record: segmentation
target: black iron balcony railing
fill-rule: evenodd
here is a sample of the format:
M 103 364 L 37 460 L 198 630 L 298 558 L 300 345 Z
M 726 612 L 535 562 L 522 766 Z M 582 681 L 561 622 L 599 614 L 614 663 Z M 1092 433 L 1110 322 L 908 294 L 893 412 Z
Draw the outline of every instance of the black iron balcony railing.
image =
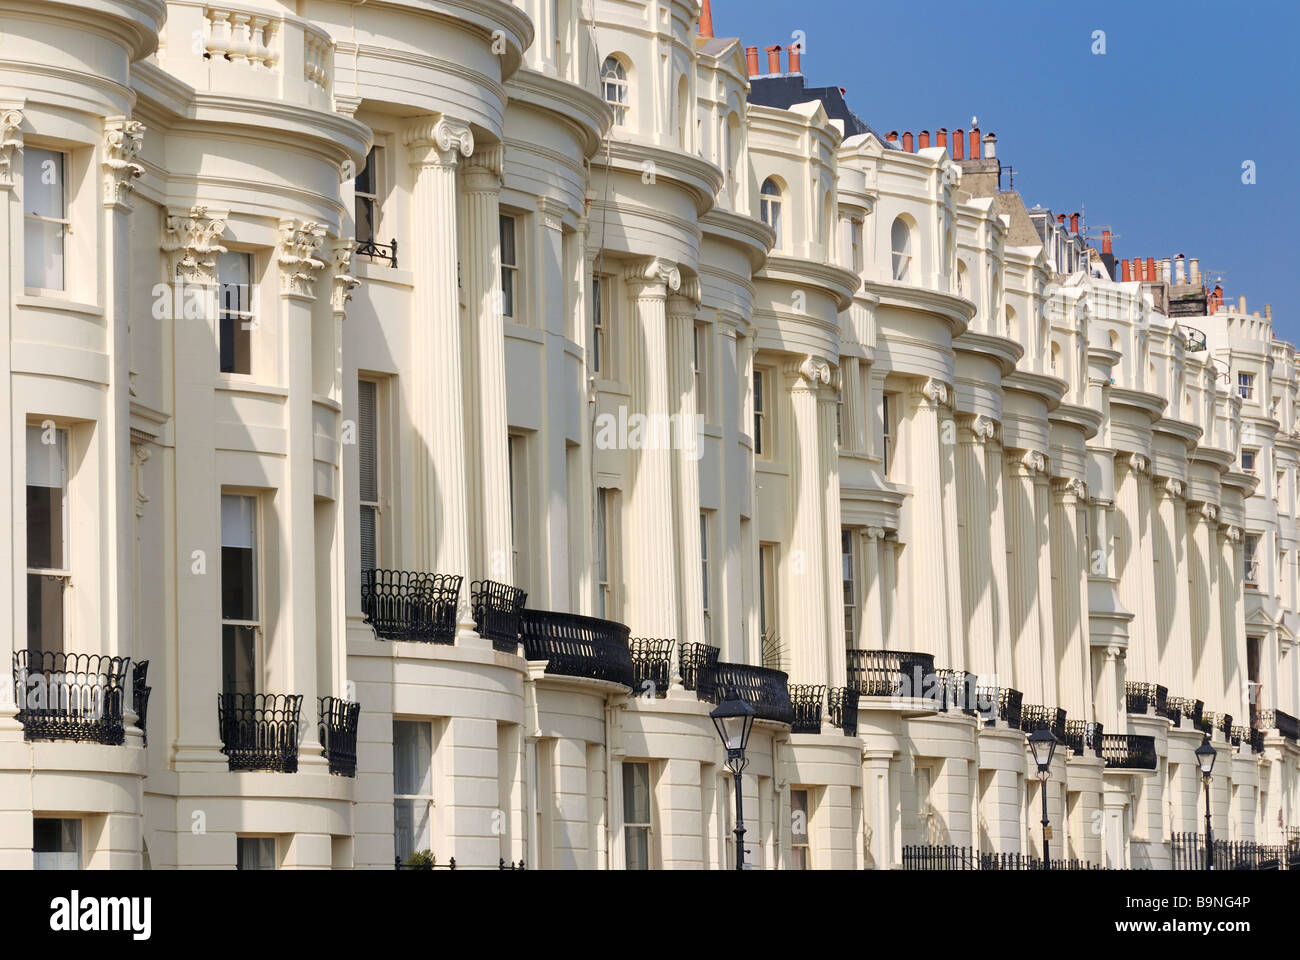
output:
M 1067 711 L 1061 708 L 1034 704 L 1027 704 L 1022 706 L 1021 715 L 1021 730 L 1026 733 L 1031 734 L 1041 729 L 1046 729 L 1051 731 L 1058 741 L 1065 742 L 1067 738 Z
M 359 703 L 331 696 L 318 698 L 319 736 L 324 756 L 328 761 L 330 773 L 353 778 L 356 772 L 357 750 L 357 735 L 360 707 Z
M 809 684 L 789 684 L 788 689 L 789 698 L 792 704 L 794 716 L 791 732 L 819 734 L 821 730 L 822 717 L 826 691 L 826 686 Z
M 1126 691 L 1126 705 L 1128 713 L 1139 714 L 1146 714 L 1152 710 L 1159 716 L 1167 716 L 1167 688 L 1159 684 L 1136 681 L 1127 681 L 1125 685 Z
M 1233 717 L 1223 712 L 1217 712 L 1212 715 L 1213 728 L 1221 731 L 1226 741 L 1231 738 L 1233 727 Z
M 1300 739 L 1300 722 L 1294 717 L 1278 709 L 1266 709 L 1259 712 L 1259 728 L 1266 731 L 1276 729 L 1280 735 L 1293 741 Z
M 1231 746 L 1238 747 L 1244 742 L 1249 743 L 1251 731 L 1247 727 L 1240 725 L 1236 725 L 1231 728 L 1229 739 Z
M 1277 870 L 1300 869 L 1300 857 L 1294 856 L 1286 845 L 1265 845 L 1252 841 L 1237 841 L 1215 840 L 1211 843 L 1213 854 L 1213 869 L 1218 870 Z M 1204 835 L 1197 833 L 1176 833 L 1170 837 L 1170 850 L 1174 870 L 1203 870 L 1207 868 Z
M 13 678 L 18 720 L 23 726 L 25 740 L 70 740 L 112 745 L 121 745 L 125 738 L 123 711 L 130 657 L 21 650 L 13 653 Z
M 374 626 L 378 639 L 445 643 L 454 643 L 457 610 L 462 576 L 408 571 L 374 569 L 362 571 L 362 609 L 366 619 Z
M 996 717 L 1015 729 L 1021 727 L 1023 696 L 1021 692 L 1010 687 L 982 686 L 977 688 L 978 703 L 983 707 L 987 706 L 986 721 L 992 721 L 996 710 Z
M 547 660 L 546 674 L 612 681 L 634 689 L 634 671 L 629 645 L 629 628 L 621 623 L 573 614 L 537 609 L 524 609 L 519 626 L 526 658 L 535 661 Z
M 1249 734 L 1249 742 L 1253 754 L 1261 754 L 1264 750 L 1264 731 L 1257 728 L 1251 728 Z
M 902 866 L 906 870 L 1045 870 L 1043 861 L 1036 857 L 1019 853 L 984 853 L 969 847 L 924 844 L 903 846 Z M 1080 859 L 1048 860 L 1047 868 L 1051 870 L 1087 870 L 1100 869 L 1097 865 Z
M 388 261 L 394 269 L 398 264 L 397 258 L 398 246 L 397 240 L 393 239 L 390 244 L 380 244 L 372 237 L 363 239 L 358 237 L 355 253 L 360 256 L 367 256 L 372 262 L 377 259 Z
M 1065 727 L 1066 734 L 1065 741 L 1074 755 L 1081 756 L 1089 751 L 1098 758 L 1102 757 L 1102 742 L 1104 734 L 1103 725 L 1098 722 L 1092 722 L 1080 720 L 1067 720 Z
M 229 771 L 266 771 L 292 773 L 297 772 L 301 695 L 225 693 L 218 695 L 219 734 L 223 745 L 221 752 L 227 756 Z
M 858 703 L 860 695 L 857 690 L 850 687 L 839 687 L 830 689 L 828 696 L 829 716 L 832 725 L 842 730 L 846 736 L 857 736 L 858 726 Z
M 848 686 L 856 690 L 864 697 L 892 697 L 921 698 L 928 692 L 936 692 L 934 656 L 922 653 L 885 650 L 846 650 Z M 942 694 L 936 694 L 942 703 Z
M 1123 734 L 1104 734 L 1102 740 L 1102 754 L 1107 769 L 1155 770 L 1158 766 L 1154 736 Z
M 679 664 L 684 689 L 696 691 L 699 700 L 709 702 L 713 701 L 714 691 L 714 678 L 720 652 L 719 648 L 702 643 L 682 643 L 679 652 Z
M 975 674 L 964 671 L 949 669 L 940 669 L 935 672 L 942 695 L 945 709 L 958 709 L 970 716 L 976 716 L 978 712 L 978 680 Z
M 633 638 L 628 642 L 633 665 L 634 689 L 637 696 L 648 696 L 661 699 L 666 697 L 671 683 L 673 639 Z
M 143 744 L 147 746 L 147 710 L 151 689 L 146 681 L 149 664 L 148 660 L 136 661 L 133 672 L 132 681 L 133 709 L 137 716 L 136 726 L 141 730 Z
M 528 593 L 520 589 L 506 584 L 488 580 L 479 580 L 471 582 L 471 607 L 477 630 L 480 636 L 491 640 L 495 649 L 507 653 L 517 653 L 519 641 L 519 623 Z
M 757 718 L 793 724 L 795 720 L 795 709 L 790 696 L 787 673 L 773 669 L 742 664 L 719 662 L 714 669 L 714 693 L 711 702 L 720 702 L 729 690 L 734 690 L 737 695 L 754 709 Z
M 1204 705 L 1203 701 L 1192 698 L 1176 696 L 1166 696 L 1166 715 L 1175 726 L 1180 726 L 1180 718 L 1188 718 L 1193 728 L 1208 732 L 1204 719 Z

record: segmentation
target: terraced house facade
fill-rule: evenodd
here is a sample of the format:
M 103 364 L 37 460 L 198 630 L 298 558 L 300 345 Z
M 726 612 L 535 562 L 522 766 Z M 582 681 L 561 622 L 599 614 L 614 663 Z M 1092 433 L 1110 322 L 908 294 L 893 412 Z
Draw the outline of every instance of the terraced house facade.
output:
M 847 107 L 842 90 L 805 85 L 799 53 L 715 37 L 707 1 L 641 0 L 0 0 L 0 194 L 5 198 L 0 469 L 15 508 L 0 515 L 0 577 L 12 623 L 13 696 L 0 703 L 0 864 L 11 867 L 388 869 L 409 863 L 498 868 L 723 868 L 734 864 L 734 783 L 708 712 L 733 689 L 758 712 L 742 780 L 748 864 L 763 868 L 900 868 L 936 845 L 988 855 L 1042 857 L 1039 790 L 1047 790 L 1052 857 L 1112 867 L 1169 867 L 1203 815 L 1195 750 L 1207 739 L 1219 755 L 1212 787 L 1213 829 L 1222 840 L 1282 846 L 1300 825 L 1296 490 L 1300 440 L 1295 349 L 1181 258 L 1116 261 L 1107 233 L 1098 251 L 1078 219 L 1027 206 L 1002 185 L 994 135 L 973 130 L 878 133 Z M 1043 784 L 1027 750 L 1027 734 L 1046 727 L 1061 743 Z

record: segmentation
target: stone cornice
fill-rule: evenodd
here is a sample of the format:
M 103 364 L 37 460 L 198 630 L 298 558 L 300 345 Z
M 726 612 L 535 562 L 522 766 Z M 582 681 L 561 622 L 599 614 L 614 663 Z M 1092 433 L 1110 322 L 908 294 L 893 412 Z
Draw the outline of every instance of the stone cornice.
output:
M 722 207 L 715 207 L 699 217 L 699 225 L 705 236 L 724 241 L 744 251 L 749 259 L 751 271 L 762 267 L 775 243 L 775 232 L 767 224 L 746 214 L 732 211 Z
M 797 287 L 815 287 L 827 294 L 835 301 L 837 312 L 848 309 L 860 284 L 859 275 L 837 265 L 776 254 L 770 254 L 759 274 L 765 280 L 787 283 Z
M 1093 408 L 1069 403 L 1060 403 L 1049 415 L 1049 421 L 1072 424 L 1083 429 L 1086 439 L 1090 439 L 1098 435 L 1104 417 L 1102 412 Z
M 993 358 L 999 365 L 1004 376 L 1013 372 L 1017 363 L 1024 355 L 1025 349 L 1020 343 L 1000 336 L 975 331 L 968 329 L 953 340 L 953 349 L 960 352 L 981 354 Z
M 644 172 L 643 164 L 647 161 L 653 164 L 655 183 L 668 182 L 681 186 L 693 199 L 697 217 L 714 207 L 714 199 L 724 183 L 723 172 L 709 162 L 682 152 L 646 143 L 609 138 L 609 165 L 616 171 L 635 175 L 639 180 Z M 591 159 L 593 169 L 604 166 L 606 154 L 599 150 Z
M 877 297 L 880 306 L 925 312 L 942 318 L 948 322 L 954 339 L 964 333 L 974 315 L 975 308 L 973 303 L 959 296 L 922 287 L 879 280 L 864 280 L 863 289 Z
M 1167 400 L 1156 394 L 1113 386 L 1109 390 L 1110 404 L 1130 407 L 1146 413 L 1153 425 L 1162 419 L 1163 412 L 1168 405 Z
M 512 76 L 506 86 L 511 102 L 525 104 L 546 111 L 578 132 L 587 159 L 593 156 L 600 150 L 603 135 L 612 127 L 614 121 L 612 109 L 598 96 L 570 82 L 523 67 Z
M 1051 410 L 1059 405 L 1068 387 L 1066 382 L 1055 377 L 1028 371 L 1017 371 L 1004 377 L 1003 384 L 1004 390 L 1017 390 L 1043 399 Z
M 1202 434 L 1201 428 L 1188 422 L 1164 417 L 1154 423 L 1152 428 L 1154 432 L 1161 433 L 1175 438 L 1182 441 L 1189 450 L 1196 446 Z

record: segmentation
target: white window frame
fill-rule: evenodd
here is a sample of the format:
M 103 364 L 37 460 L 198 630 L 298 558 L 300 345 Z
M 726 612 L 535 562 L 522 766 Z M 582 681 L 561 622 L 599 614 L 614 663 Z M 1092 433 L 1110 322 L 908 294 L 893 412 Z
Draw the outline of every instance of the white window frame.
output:
M 501 307 L 502 318 L 519 323 L 520 271 L 520 218 L 512 213 L 500 212 L 499 217 L 499 244 L 502 294 Z M 508 230 L 512 243 L 511 259 L 507 260 L 505 239 Z M 507 281 L 510 294 L 506 297 Z
M 1241 398 L 1245 400 L 1254 400 L 1254 394 L 1255 374 L 1247 372 L 1238 372 L 1238 392 Z
M 888 478 L 894 458 L 896 439 L 895 418 L 897 404 L 896 395 L 884 391 L 882 395 L 882 472 Z
M 778 181 L 772 177 L 767 177 L 760 188 L 760 219 L 767 225 L 772 228 L 775 234 L 775 242 L 774 249 L 779 250 L 784 249 L 783 236 L 783 191 Z
M 236 868 L 250 871 L 263 870 L 275 870 L 279 869 L 280 862 L 278 838 L 274 835 L 258 834 L 239 834 L 236 838 Z M 257 866 L 239 866 L 240 854 L 240 846 L 247 841 L 255 841 L 260 846 L 266 845 L 269 840 L 271 866 L 267 867 Z
M 600 70 L 601 94 L 604 101 L 613 110 L 616 126 L 626 126 L 630 110 L 630 85 L 627 67 L 620 57 L 611 54 L 605 58 Z
M 256 364 L 254 342 L 254 333 L 258 326 L 257 309 L 258 284 L 256 279 L 257 257 L 252 251 L 231 250 L 217 255 L 218 284 L 217 293 L 218 300 L 217 309 L 218 369 L 222 377 L 235 378 L 252 378 Z M 248 368 L 245 372 L 236 369 L 222 371 L 222 326 L 227 318 L 234 320 L 236 325 L 231 327 L 233 340 L 231 344 L 232 353 L 237 357 L 241 333 L 247 335 Z M 247 267 L 248 284 L 229 283 L 221 279 L 221 265 L 224 259 L 242 257 Z M 239 302 L 246 305 L 246 309 L 226 309 L 226 295 L 233 287 L 236 291 L 244 287 Z
M 1261 537 L 1257 534 L 1245 534 L 1242 540 L 1243 550 L 1243 572 L 1244 582 L 1246 586 L 1258 587 L 1258 571 L 1259 559 L 1258 554 Z
M 891 225 L 890 244 L 891 252 L 892 275 L 893 282 L 904 283 L 911 283 L 911 272 L 914 256 L 912 252 L 913 239 L 911 226 L 901 216 L 896 218 Z M 895 231 L 900 225 L 904 231 L 903 238 L 904 242 L 900 249 Z
M 655 869 L 657 860 L 655 846 L 656 840 L 654 824 L 654 773 L 651 763 L 647 760 L 622 760 L 620 774 L 623 778 L 623 809 L 624 865 L 625 869 L 633 869 L 630 862 L 631 839 L 634 831 L 644 832 L 646 841 L 646 863 L 644 869 Z M 645 767 L 646 805 L 646 820 L 628 821 L 629 798 L 627 789 L 628 781 L 627 772 L 630 767 Z
M 857 602 L 857 561 L 855 545 L 857 538 L 856 531 L 844 527 L 841 532 L 841 585 L 844 596 L 845 636 L 846 649 L 854 649 L 856 640 Z
M 354 213 L 356 240 L 360 243 L 368 242 L 379 243 L 380 225 L 382 214 L 384 146 L 375 143 L 367 155 L 365 168 L 354 179 Z M 357 203 L 367 204 L 370 214 L 371 236 L 361 236 L 361 219 L 356 216 Z M 362 189 L 361 182 L 363 176 L 368 176 L 372 190 L 368 191 Z
M 614 281 L 611 275 L 594 274 L 592 280 L 592 317 L 591 372 L 597 379 L 610 380 L 615 379 L 611 335 L 613 300 L 611 285 Z
M 383 568 L 383 543 L 382 530 L 385 476 L 382 452 L 383 422 L 381 401 L 382 385 L 378 380 L 362 376 L 358 380 L 357 449 L 358 461 L 359 530 L 364 529 L 359 519 L 369 510 L 372 516 L 373 550 L 374 568 Z M 361 414 L 362 396 L 368 391 L 373 392 L 373 435 L 370 439 L 374 446 L 373 460 L 375 476 L 373 488 L 374 497 L 368 499 L 365 495 L 363 450 L 365 439 L 364 419 Z M 362 569 L 367 569 L 362 556 Z
M 31 457 L 33 431 L 40 435 L 40 446 L 45 446 L 44 435 L 46 431 L 53 430 L 59 463 L 59 485 L 56 489 L 60 491 L 61 554 L 62 565 L 57 567 L 38 567 L 32 565 L 30 554 L 26 558 L 26 571 L 29 578 L 35 576 L 62 581 L 62 610 L 60 615 L 62 630 L 56 652 L 66 650 L 68 635 L 68 595 L 72 585 L 72 574 L 70 556 L 71 539 L 69 482 L 72 434 L 69 428 L 51 424 L 48 420 L 41 423 L 28 423 L 25 434 L 29 461 Z M 32 611 L 28 607 L 28 647 L 31 648 L 31 631 Z M 27 479 L 24 485 L 24 496 L 27 487 L 32 486 L 30 480 L 31 462 L 27 466 Z M 24 547 L 25 553 L 29 554 L 30 532 Z M 40 649 L 46 649 L 42 643 Z
M 711 511 L 701 510 L 700 515 L 700 544 L 702 587 L 702 599 L 704 630 L 704 643 L 712 645 L 711 586 L 711 579 L 709 559 L 712 522 Z
M 85 846 L 85 825 L 83 819 L 78 817 L 42 816 L 33 816 L 33 870 L 81 870 L 84 866 Z M 37 852 L 35 848 L 35 821 L 54 821 L 60 824 L 61 846 L 64 840 L 71 839 L 73 850 L 46 851 Z M 70 838 L 63 835 L 64 830 L 70 831 Z
M 693 329 L 693 352 L 692 361 L 697 413 L 703 416 L 707 422 L 711 413 L 710 392 L 710 380 L 708 373 L 710 366 L 710 341 L 711 327 L 708 323 L 696 322 Z M 684 424 L 683 429 L 689 429 Z
M 805 787 L 791 787 L 790 793 L 791 839 L 791 868 L 797 870 L 813 870 L 813 859 L 811 839 L 812 834 L 811 823 L 813 801 L 812 790 Z M 795 832 L 796 815 L 800 812 L 804 814 L 803 830 L 802 834 Z M 802 796 L 802 810 L 796 800 L 796 795 Z
M 1251 474 L 1255 474 L 1257 467 L 1257 463 L 1258 451 L 1252 448 L 1242 448 L 1241 453 L 1241 464 L 1243 472 Z
M 252 555 L 253 568 L 251 578 L 253 619 L 227 618 L 221 610 L 222 644 L 222 673 L 220 680 L 222 692 L 226 691 L 226 664 L 224 660 L 224 635 L 226 626 L 251 630 L 253 639 L 253 693 L 261 692 L 261 680 L 265 675 L 263 610 L 265 593 L 263 579 L 264 520 L 261 497 L 254 493 L 236 490 L 221 489 L 221 511 L 224 515 L 224 502 L 227 497 L 252 500 L 253 538 Z M 220 582 L 224 574 L 224 560 L 222 556 L 218 583 L 219 599 L 224 601 L 224 585 Z M 226 546 L 223 528 L 220 540 L 220 551 L 224 552 Z M 232 544 L 232 549 L 240 549 Z
M 24 181 L 27 175 L 27 160 L 36 158 L 37 154 L 49 154 L 51 158 L 58 158 L 60 166 L 58 175 L 61 200 L 62 216 L 50 216 L 27 211 L 28 184 L 24 183 L 24 251 L 26 251 L 26 226 L 27 222 L 59 225 L 61 229 L 59 239 L 61 266 L 61 282 L 59 286 L 49 286 L 26 283 L 30 276 L 31 264 L 25 263 L 24 285 L 26 289 L 64 294 L 69 290 L 68 237 L 72 232 L 72 221 L 69 215 L 72 197 L 68 188 L 68 177 L 72 162 L 71 153 L 54 148 L 32 144 L 23 147 L 24 167 Z
M 753 384 L 754 435 L 753 440 L 755 455 L 758 459 L 770 460 L 775 458 L 773 447 L 772 411 L 770 409 L 771 391 L 769 387 L 772 376 L 772 369 L 755 365 L 752 380 Z
M 428 793 L 397 793 L 397 763 L 394 757 L 393 805 L 394 813 L 394 836 L 395 850 L 397 843 L 397 813 L 399 802 L 411 804 L 413 810 L 418 810 L 421 804 L 426 804 L 427 847 L 418 847 L 418 836 L 411 853 L 417 853 L 427 849 L 434 855 L 435 825 L 436 796 L 435 757 L 437 746 L 437 732 L 431 719 L 393 716 L 392 742 L 396 751 L 398 724 L 404 724 L 422 729 L 428 738 L 427 769 L 421 772 L 420 780 L 428 786 Z M 413 817 L 412 827 L 417 823 L 417 818 Z

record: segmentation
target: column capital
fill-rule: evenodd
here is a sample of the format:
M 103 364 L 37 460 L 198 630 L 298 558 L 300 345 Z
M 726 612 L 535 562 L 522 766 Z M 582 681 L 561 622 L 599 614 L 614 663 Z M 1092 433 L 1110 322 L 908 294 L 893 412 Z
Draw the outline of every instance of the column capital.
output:
M 1067 502 L 1086 503 L 1088 498 L 1086 483 L 1078 478 L 1068 477 L 1052 478 L 1051 482 L 1053 494 Z
M 1231 524 L 1227 524 L 1220 527 L 1220 535 L 1228 542 L 1235 545 L 1241 541 L 1242 535 L 1240 527 Z
M 467 123 L 444 116 L 426 116 L 418 119 L 408 126 L 403 135 L 403 143 L 415 153 L 423 150 L 423 155 L 418 155 L 412 160 L 413 165 L 452 166 L 457 162 L 457 154 L 468 159 L 474 151 L 474 137 Z
M 885 529 L 880 527 L 871 526 L 866 528 L 864 532 L 867 539 L 871 541 L 878 541 L 884 539 L 887 533 Z
M 997 425 L 993 419 L 984 415 L 963 415 L 958 416 L 958 422 L 962 432 L 958 438 L 963 442 L 984 444 L 993 439 L 996 433 Z
M 666 298 L 669 293 L 678 291 L 683 283 L 679 267 L 669 259 L 658 257 L 650 257 L 634 261 L 626 267 L 624 277 L 633 296 L 638 298 L 661 299 Z
M 1036 451 L 1022 451 L 1011 449 L 1012 456 L 1019 455 L 1013 462 L 1013 469 L 1021 476 L 1033 478 L 1045 473 L 1047 469 L 1047 459 L 1043 454 Z
M 323 247 L 326 227 L 316 222 L 291 219 L 280 221 L 276 252 L 280 271 L 281 295 L 315 299 L 315 281 L 317 272 L 325 268 L 325 263 L 314 256 Z
M 818 356 L 808 355 L 801 359 L 792 360 L 786 363 L 783 370 L 789 381 L 790 392 L 804 392 L 816 394 L 822 385 L 829 385 L 832 379 L 830 364 L 824 359 Z
M 333 285 L 331 295 L 331 304 L 333 312 L 341 318 L 346 315 L 346 305 L 352 296 L 352 290 L 359 286 L 360 281 L 351 274 L 351 264 L 356 242 L 353 238 L 334 242 L 332 253 L 333 269 Z
M 502 144 L 498 143 L 481 144 L 474 148 L 471 135 L 471 153 L 466 155 L 466 160 L 462 166 L 466 177 L 465 182 L 466 189 L 477 192 L 499 193 L 504 181 L 504 149 Z
M 669 317 L 687 318 L 693 321 L 696 316 L 702 299 L 700 284 L 697 277 L 682 277 L 679 288 L 668 296 L 667 313 Z
M 1122 453 L 1117 456 L 1117 460 L 1122 458 L 1127 460 L 1129 469 L 1138 474 L 1145 474 L 1149 471 L 1150 463 L 1149 459 L 1144 455 L 1136 453 Z
M 103 176 L 104 194 L 103 201 L 106 206 L 124 205 L 135 185 L 134 181 L 143 175 L 145 169 L 137 160 L 142 150 L 145 125 L 138 121 L 124 117 L 114 117 L 105 121 L 103 144 Z
M 549 229 L 559 231 L 563 230 L 563 218 L 568 209 L 565 203 L 550 197 L 543 196 L 538 198 L 537 209 L 542 221 L 543 226 Z
M 1204 520 L 1211 523 L 1216 523 L 1219 515 L 1219 508 L 1214 504 L 1207 502 L 1198 503 L 1194 501 L 1189 501 L 1189 511 L 1196 509 Z
M 909 383 L 908 394 L 914 403 L 920 403 L 925 402 L 935 407 L 950 405 L 954 396 L 948 384 L 941 380 L 934 378 L 913 380 Z
M 1171 499 L 1183 498 L 1184 492 L 1184 485 L 1182 481 L 1173 477 L 1157 476 L 1153 479 L 1164 481 L 1161 485 L 1165 496 Z
M 169 279 L 173 281 L 179 276 L 183 282 L 207 285 L 216 283 L 216 257 L 227 250 L 219 241 L 226 228 L 226 217 L 225 213 L 211 212 L 206 205 L 194 205 L 187 211 L 169 210 L 165 224 L 164 239 L 161 249 L 172 256 L 172 269 Z
M 0 105 L 0 189 L 11 189 L 14 184 L 14 174 L 13 161 L 15 152 L 22 150 L 23 136 L 21 126 L 23 119 L 23 111 L 19 105 Z

